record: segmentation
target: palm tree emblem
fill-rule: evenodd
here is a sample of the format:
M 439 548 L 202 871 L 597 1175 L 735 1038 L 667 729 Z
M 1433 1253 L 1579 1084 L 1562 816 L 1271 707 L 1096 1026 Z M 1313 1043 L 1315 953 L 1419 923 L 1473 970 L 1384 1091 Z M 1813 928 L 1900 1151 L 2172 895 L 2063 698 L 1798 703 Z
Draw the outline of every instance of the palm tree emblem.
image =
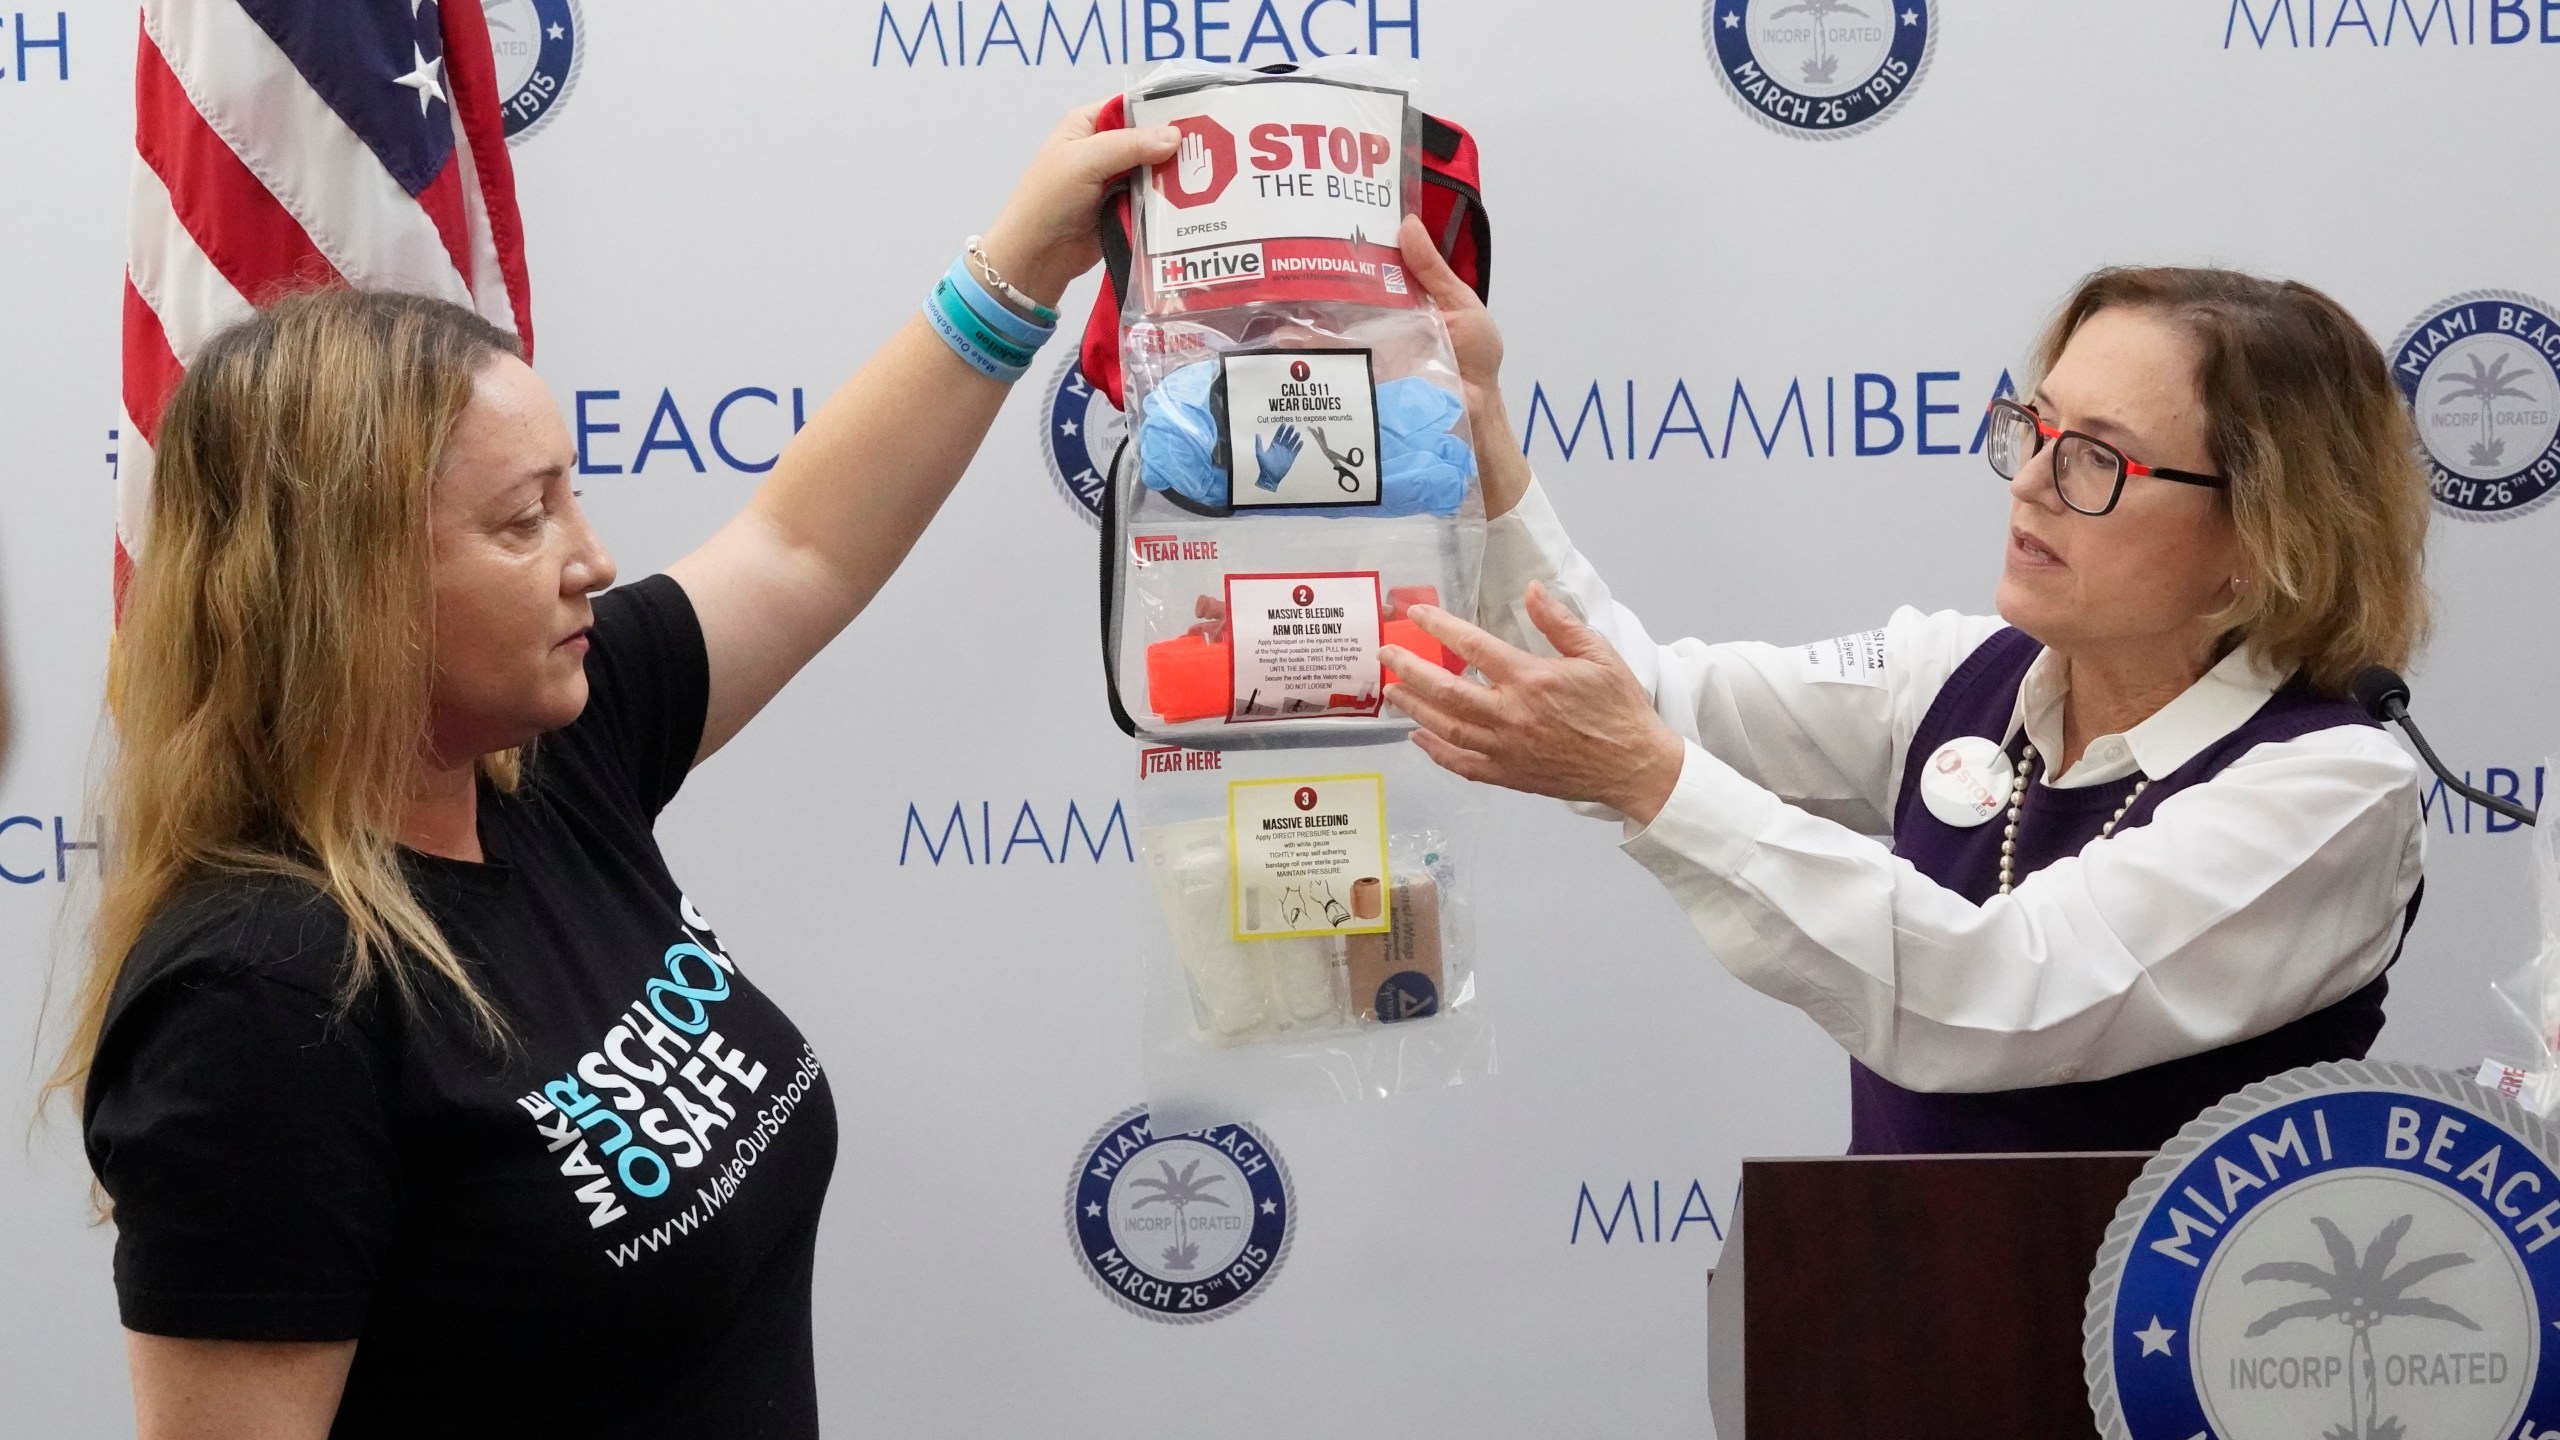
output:
M 1156 1203 L 1167 1203 L 1174 1209 L 1177 1222 L 1177 1240 L 1161 1257 L 1168 1270 L 1187 1271 L 1198 1262 L 1199 1247 L 1187 1239 L 1187 1209 L 1194 1204 L 1208 1204 L 1227 1209 L 1227 1201 L 1208 1193 L 1208 1187 L 1223 1182 L 1224 1175 L 1197 1175 L 1203 1160 L 1194 1159 L 1177 1174 L 1170 1160 L 1158 1159 L 1160 1177 L 1136 1177 L 1129 1182 L 1133 1188 L 1149 1188 L 1156 1192 L 1132 1202 L 1131 1211 Z
M 1814 34 L 1814 56 L 1802 63 L 1801 70 L 1806 82 L 1820 84 L 1832 81 L 1838 66 L 1838 57 L 1830 53 L 1827 42 L 1827 19 L 1834 14 L 1843 14 L 1865 18 L 1865 12 L 1840 0 L 1798 0 L 1769 14 L 1771 20 L 1802 12 L 1810 17 Z
M 2445 403 L 2477 399 L 2481 408 L 2481 436 L 2470 448 L 2470 460 L 2476 467 L 2496 464 L 2506 447 L 2494 434 L 2494 401 L 2505 397 L 2531 401 L 2537 397 L 2513 383 L 2524 374 L 2522 366 L 2511 373 L 2507 368 L 2509 356 L 2497 353 L 2484 365 L 2481 355 L 2475 351 L 2464 357 L 2470 366 L 2469 373 L 2442 376 L 2447 388 L 2440 392 L 2439 401 Z
M 2295 1319 L 2339 1319 L 2352 1329 L 2348 1359 L 2350 1415 L 2347 1426 L 2327 1430 L 2324 1440 L 2400 1440 L 2404 1430 L 2398 1418 L 2378 1416 L 2375 1366 L 2369 1333 L 2386 1318 L 2408 1317 L 2446 1320 L 2476 1332 L 2482 1327 L 2451 1307 L 2406 1293 L 2417 1281 L 2473 1261 L 2468 1254 L 2444 1253 L 2390 1268 L 2414 1217 L 2405 1214 L 2382 1229 L 2359 1262 L 2352 1245 L 2328 1218 L 2313 1217 L 2332 1262 L 2331 1270 L 2295 1261 L 2263 1262 L 2244 1273 L 2243 1284 L 2269 1280 L 2314 1287 L 2323 1297 L 2286 1304 L 2259 1316 L 2243 1333 L 2252 1339 Z

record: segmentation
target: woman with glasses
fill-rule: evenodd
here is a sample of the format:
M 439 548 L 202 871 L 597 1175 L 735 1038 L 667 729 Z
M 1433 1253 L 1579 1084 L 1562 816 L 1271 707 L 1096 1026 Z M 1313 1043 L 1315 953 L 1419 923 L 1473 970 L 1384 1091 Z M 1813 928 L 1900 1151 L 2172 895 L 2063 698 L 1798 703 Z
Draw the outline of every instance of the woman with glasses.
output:
M 1852 1055 L 1852 1153 L 2155 1148 L 2226 1093 L 2295 1065 L 2363 1056 L 2382 1024 L 2386 979 L 2421 890 L 2422 832 L 2417 766 L 2344 695 L 2361 668 L 2404 663 L 2427 623 L 2421 570 L 2429 498 L 2384 357 L 2351 316 L 2311 288 L 2208 269 L 2122 269 L 2091 275 L 2046 332 L 2027 398 L 1993 404 L 1984 451 L 2012 498 L 1995 618 L 1901 609 L 1879 630 L 1810 646 L 1655 641 L 1575 549 L 1515 447 L 1484 445 L 1486 630 L 1427 609 L 1414 618 L 1477 665 L 1481 685 L 1389 649 L 1390 698 L 1422 725 L 1416 742 L 1457 774 L 1601 808 L 1625 819 L 1625 848 L 1676 896 L 1719 958 L 1746 983 L 1805 1010 Z M 1477 423 L 1503 428 L 1498 334 L 1462 284 L 1427 276 L 1458 337 Z

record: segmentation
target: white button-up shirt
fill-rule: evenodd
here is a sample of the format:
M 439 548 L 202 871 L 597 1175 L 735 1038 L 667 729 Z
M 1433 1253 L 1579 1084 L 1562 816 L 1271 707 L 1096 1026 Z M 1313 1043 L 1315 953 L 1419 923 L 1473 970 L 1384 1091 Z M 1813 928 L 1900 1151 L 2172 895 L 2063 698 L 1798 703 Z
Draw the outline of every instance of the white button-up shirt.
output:
M 1924 1091 L 1982 1091 L 2103 1078 L 2249 1039 L 2345 998 L 2390 962 L 2424 863 L 2418 765 L 2380 728 L 2349 724 L 2250 749 L 2212 779 L 2165 798 L 2150 819 L 2021 878 L 2012 892 L 1979 905 L 1923 875 L 1874 836 L 1890 832 L 1906 754 L 1922 717 L 1957 665 L 2004 622 L 1994 618 L 1900 609 L 1879 632 L 1808 646 L 1655 642 L 1569 541 L 1540 485 L 1487 529 L 1482 608 L 1487 628 L 1514 644 L 1552 655 L 1521 603 L 1525 586 L 1539 580 L 1615 646 L 1688 746 L 1676 789 L 1648 827 L 1627 823 L 1624 848 L 1666 885 L 1725 966 L 1748 985 L 1804 1010 L 1854 1056 L 1893 1082 Z M 2171 773 L 2246 721 L 2281 683 L 2242 648 L 2140 724 L 2093 741 L 2066 773 L 2038 778 L 2062 789 Z M 2043 758 L 2062 756 L 2067 667 L 2047 651 L 2027 671 L 2013 719 Z

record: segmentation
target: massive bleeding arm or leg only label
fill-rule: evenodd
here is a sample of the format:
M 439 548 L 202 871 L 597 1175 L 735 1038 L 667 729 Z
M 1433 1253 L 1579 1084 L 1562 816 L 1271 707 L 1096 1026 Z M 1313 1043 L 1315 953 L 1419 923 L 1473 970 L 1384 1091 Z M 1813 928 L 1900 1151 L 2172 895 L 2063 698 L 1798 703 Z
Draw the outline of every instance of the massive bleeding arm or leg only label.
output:
M 1225 611 L 1234 669 L 1231 723 L 1319 715 L 1378 715 L 1383 697 L 1378 649 L 1381 625 L 1380 587 L 1377 571 L 1323 574 L 1226 576 Z
M 1358 774 L 1229 782 L 1230 851 L 1233 858 L 1233 934 L 1239 940 L 1384 933 L 1392 922 L 1392 905 L 1386 900 L 1387 846 L 1382 775 Z

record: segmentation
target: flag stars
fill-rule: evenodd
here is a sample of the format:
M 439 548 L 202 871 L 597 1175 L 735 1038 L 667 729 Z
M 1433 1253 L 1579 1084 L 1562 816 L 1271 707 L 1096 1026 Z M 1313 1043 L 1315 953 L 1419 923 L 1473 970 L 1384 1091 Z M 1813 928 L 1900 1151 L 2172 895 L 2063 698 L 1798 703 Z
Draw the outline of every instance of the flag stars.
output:
M 2131 1332 L 2133 1337 L 2141 1342 L 2142 1348 L 2141 1354 L 2147 1356 L 2155 1354 L 2166 1356 L 2171 1354 L 2170 1342 L 2176 1331 L 2163 1326 L 2156 1315 L 2151 1317 L 2148 1329 Z
M 414 68 L 410 73 L 395 78 L 393 83 L 412 89 L 418 93 L 422 118 L 428 114 L 430 105 L 438 100 L 450 103 L 441 85 L 441 57 L 431 60 L 424 56 L 422 49 L 413 46 Z

